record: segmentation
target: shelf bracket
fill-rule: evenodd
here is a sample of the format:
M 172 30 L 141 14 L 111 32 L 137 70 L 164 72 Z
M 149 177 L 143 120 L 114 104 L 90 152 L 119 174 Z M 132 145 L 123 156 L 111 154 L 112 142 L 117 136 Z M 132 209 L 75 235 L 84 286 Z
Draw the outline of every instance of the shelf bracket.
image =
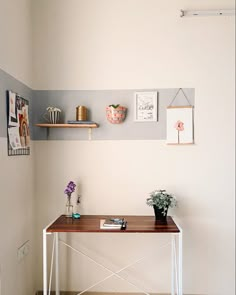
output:
M 49 139 L 49 135 L 50 131 L 49 128 L 46 128 L 46 135 L 47 141 Z
M 92 128 L 88 128 L 88 139 L 89 141 L 92 140 Z

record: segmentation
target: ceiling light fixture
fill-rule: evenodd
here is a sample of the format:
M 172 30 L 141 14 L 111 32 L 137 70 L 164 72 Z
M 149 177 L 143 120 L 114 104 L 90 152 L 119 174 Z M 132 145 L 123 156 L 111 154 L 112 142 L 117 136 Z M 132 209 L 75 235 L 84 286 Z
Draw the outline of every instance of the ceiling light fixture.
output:
M 228 16 L 235 15 L 235 9 L 220 9 L 218 10 L 181 10 L 180 18 L 181 17 L 187 17 L 204 16 Z

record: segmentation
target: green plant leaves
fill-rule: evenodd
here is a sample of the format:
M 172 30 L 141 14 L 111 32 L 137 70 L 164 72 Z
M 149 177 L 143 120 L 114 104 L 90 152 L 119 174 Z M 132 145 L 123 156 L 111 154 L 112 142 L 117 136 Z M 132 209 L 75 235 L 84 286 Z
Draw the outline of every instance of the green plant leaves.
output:
M 166 191 L 164 190 L 156 190 L 152 192 L 151 191 L 149 199 L 147 197 L 146 204 L 150 206 L 156 205 L 159 209 L 164 209 L 164 211 L 167 210 L 168 207 L 175 207 L 177 203 L 176 199 L 170 194 L 166 193 Z
M 115 109 L 119 107 L 119 104 L 116 105 L 112 104 L 108 106 L 111 107 L 115 108 Z

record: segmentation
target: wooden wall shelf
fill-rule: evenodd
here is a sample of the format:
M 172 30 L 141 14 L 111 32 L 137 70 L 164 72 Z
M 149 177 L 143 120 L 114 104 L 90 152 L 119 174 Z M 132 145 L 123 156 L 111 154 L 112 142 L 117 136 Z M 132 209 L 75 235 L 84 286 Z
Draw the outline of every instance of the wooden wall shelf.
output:
M 47 140 L 49 137 L 49 128 L 87 128 L 88 130 L 88 139 L 91 140 L 92 138 L 92 130 L 93 128 L 97 128 L 100 126 L 96 123 L 90 124 L 56 124 L 42 123 L 38 123 L 40 124 L 35 124 L 35 126 L 43 128 L 47 128 Z
M 98 124 L 94 123 L 95 124 L 55 124 L 43 123 L 39 123 L 41 124 L 36 124 L 34 125 L 38 127 L 51 128 L 97 128 L 99 127 Z

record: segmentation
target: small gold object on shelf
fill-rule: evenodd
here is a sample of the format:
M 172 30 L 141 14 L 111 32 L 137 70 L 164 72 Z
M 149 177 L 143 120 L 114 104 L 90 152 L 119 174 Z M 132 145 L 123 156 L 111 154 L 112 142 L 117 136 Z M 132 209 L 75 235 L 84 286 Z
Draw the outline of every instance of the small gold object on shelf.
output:
M 87 108 L 84 106 L 78 106 L 76 109 L 76 120 L 79 121 L 86 121 L 87 119 Z

